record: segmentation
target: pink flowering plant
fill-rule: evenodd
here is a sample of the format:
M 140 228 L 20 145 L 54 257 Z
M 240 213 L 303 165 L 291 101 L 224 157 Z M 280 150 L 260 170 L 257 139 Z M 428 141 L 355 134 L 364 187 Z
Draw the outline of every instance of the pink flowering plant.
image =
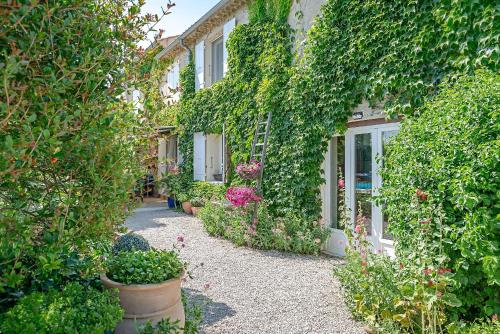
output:
M 237 173 L 242 179 L 247 180 L 253 180 L 258 178 L 260 174 L 262 169 L 262 165 L 261 162 L 255 160 L 251 160 L 248 164 L 240 164 L 236 167 L 236 171 Z
M 247 207 L 248 204 L 262 201 L 262 197 L 256 194 L 255 188 L 249 187 L 241 186 L 239 187 L 232 187 L 228 188 L 225 197 L 232 204 L 237 207 Z
M 351 222 L 349 212 L 345 207 L 341 216 L 349 242 L 346 248 L 347 265 L 334 269 L 334 273 L 340 280 L 343 286 L 347 302 L 356 317 L 366 322 L 374 332 L 387 333 L 428 333 L 435 334 L 449 332 L 448 329 L 456 325 L 449 320 L 449 309 L 460 307 L 461 303 L 453 293 L 454 287 L 453 280 L 454 270 L 446 265 L 450 260 L 442 251 L 442 242 L 434 243 L 435 238 L 443 235 L 443 208 L 429 205 L 427 193 L 419 189 L 415 194 L 413 204 L 421 209 L 419 217 L 415 222 L 415 227 L 420 229 L 420 237 L 412 247 L 417 250 L 412 257 L 405 257 L 393 259 L 385 255 L 381 249 L 375 250 L 367 238 L 366 220 L 360 206 L 355 222 Z

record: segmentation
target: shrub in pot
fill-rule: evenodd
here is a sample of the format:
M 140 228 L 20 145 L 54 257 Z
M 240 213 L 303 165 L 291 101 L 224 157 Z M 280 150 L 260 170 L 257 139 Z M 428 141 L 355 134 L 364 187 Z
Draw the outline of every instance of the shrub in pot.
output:
M 140 235 L 132 233 L 128 233 L 119 237 L 112 248 L 112 253 L 116 255 L 120 252 L 125 251 L 131 251 L 135 250 L 146 251 L 150 250 L 150 246 L 148 242 L 145 238 Z
M 189 200 L 189 195 L 186 193 L 180 193 L 178 196 L 179 201 L 182 203 L 182 207 L 185 213 L 188 214 L 192 214 L 192 206 L 190 201 Z
M 197 216 L 200 208 L 204 206 L 205 202 L 204 201 L 201 197 L 195 197 L 190 200 L 191 206 L 192 206 L 191 209 L 194 216 Z
M 7 334 L 29 333 L 46 334 L 88 333 L 103 334 L 111 332 L 121 320 L 123 315 L 123 311 L 119 304 L 118 293 L 114 290 L 102 291 L 76 283 L 68 283 L 61 291 L 53 289 L 46 292 L 36 292 L 21 298 L 15 306 L 5 313 L 0 326 L 0 332 Z
M 121 252 L 108 258 L 106 263 L 107 273 L 101 276 L 101 280 L 106 288 L 119 290 L 120 303 L 125 311 L 124 319 L 117 327 L 115 333 L 122 334 L 137 333 L 137 326 L 151 321 L 154 325 L 163 319 L 168 318 L 173 321 L 178 321 L 181 328 L 185 325 L 185 317 L 181 297 L 181 279 L 184 273 L 185 265 L 180 260 L 176 252 L 152 249 L 147 251 L 141 251 Z

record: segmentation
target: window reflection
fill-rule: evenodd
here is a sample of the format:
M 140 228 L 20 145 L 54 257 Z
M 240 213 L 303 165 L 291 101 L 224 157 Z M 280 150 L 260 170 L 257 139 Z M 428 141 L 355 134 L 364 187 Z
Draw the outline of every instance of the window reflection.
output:
M 362 216 L 366 219 L 364 219 L 368 235 L 372 235 L 372 202 L 371 204 L 372 190 L 372 141 L 370 133 L 364 133 L 355 135 L 355 201 L 356 205 L 355 210 L 356 217 Z

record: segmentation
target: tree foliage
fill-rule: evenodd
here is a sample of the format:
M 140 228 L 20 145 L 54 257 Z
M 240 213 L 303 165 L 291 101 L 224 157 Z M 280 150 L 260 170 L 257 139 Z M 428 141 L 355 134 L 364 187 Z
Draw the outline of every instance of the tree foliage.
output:
M 147 79 L 147 68 L 137 70 L 136 61 L 139 54 L 134 43 L 144 37 L 144 25 L 156 18 L 140 16 L 140 8 L 144 1 L 127 0 L 107 1 L 90 1 L 63 0 L 54 2 L 20 1 L 2 5 L 0 40 L 0 232 L 0 308 L 10 303 L 24 292 L 48 288 L 84 274 L 76 264 L 86 251 L 89 241 L 112 236 L 113 232 L 124 220 L 126 203 L 140 171 L 147 135 L 150 129 L 146 120 L 146 110 L 134 108 L 123 99 L 126 85 L 135 86 L 140 80 Z

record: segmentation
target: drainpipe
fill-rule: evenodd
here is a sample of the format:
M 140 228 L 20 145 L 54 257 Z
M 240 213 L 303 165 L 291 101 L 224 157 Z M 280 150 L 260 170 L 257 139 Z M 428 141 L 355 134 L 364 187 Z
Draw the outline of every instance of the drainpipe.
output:
M 191 49 L 184 44 L 184 38 L 180 38 L 180 43 L 181 47 L 185 49 L 187 51 L 188 55 L 188 64 L 191 61 L 192 53 Z

